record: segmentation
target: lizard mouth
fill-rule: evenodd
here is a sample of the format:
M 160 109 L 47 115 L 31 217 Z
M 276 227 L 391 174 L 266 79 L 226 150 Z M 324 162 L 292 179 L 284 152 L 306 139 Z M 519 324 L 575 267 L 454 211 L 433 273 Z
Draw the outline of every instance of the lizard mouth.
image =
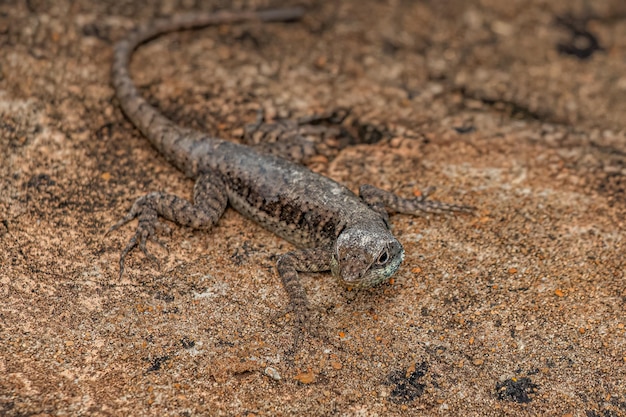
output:
M 367 269 L 364 273 L 356 274 L 338 274 L 336 277 L 342 287 L 349 289 L 358 289 L 375 287 L 388 281 L 391 276 L 396 272 L 400 264 L 399 262 L 396 266 L 391 264 L 389 268 L 373 270 L 375 269 Z
M 344 278 L 339 277 L 338 281 L 340 285 L 344 288 L 349 290 L 356 289 L 362 289 L 374 287 L 378 286 L 388 281 L 389 277 L 381 276 L 371 280 L 363 279 L 356 281 L 349 281 L 342 279 Z

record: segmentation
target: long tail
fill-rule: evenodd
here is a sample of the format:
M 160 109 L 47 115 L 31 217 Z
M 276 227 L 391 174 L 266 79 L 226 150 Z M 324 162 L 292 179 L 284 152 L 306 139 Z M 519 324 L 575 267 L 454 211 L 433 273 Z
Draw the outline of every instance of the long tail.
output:
M 254 12 L 235 12 L 223 11 L 207 14 L 181 14 L 171 18 L 156 20 L 139 26 L 115 46 L 112 70 L 112 83 L 119 102 L 124 112 L 136 127 L 149 139 L 153 146 L 169 159 L 181 161 L 175 154 L 181 152 L 185 153 L 193 148 L 193 135 L 188 135 L 188 130 L 182 129 L 163 115 L 143 98 L 135 86 L 129 73 L 129 62 L 135 49 L 143 43 L 165 33 L 208 26 L 235 23 L 245 21 L 256 20 L 265 22 L 298 20 L 304 13 L 304 8 L 285 8 Z

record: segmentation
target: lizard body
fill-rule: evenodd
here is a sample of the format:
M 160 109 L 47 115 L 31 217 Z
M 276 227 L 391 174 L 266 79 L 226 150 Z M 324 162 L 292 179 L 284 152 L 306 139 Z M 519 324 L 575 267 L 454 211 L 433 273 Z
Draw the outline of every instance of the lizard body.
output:
M 281 255 L 276 263 L 278 271 L 296 317 L 296 345 L 302 328 L 307 324 L 308 309 L 306 295 L 298 277 L 298 272 L 331 271 L 343 285 L 356 288 L 373 286 L 385 281 L 396 272 L 404 257 L 403 247 L 390 231 L 387 212 L 399 212 L 415 214 L 420 211 L 429 212 L 472 211 L 470 207 L 448 204 L 425 199 L 426 195 L 418 198 L 404 199 L 386 191 L 367 185 L 362 186 L 358 195 L 331 179 L 315 173 L 290 160 L 176 125 L 148 103 L 134 86 L 128 68 L 133 51 L 141 44 L 164 33 L 191 28 L 250 20 L 271 21 L 284 21 L 299 19 L 304 11 L 296 8 L 253 12 L 220 12 L 209 14 L 183 15 L 164 20 L 158 20 L 139 27 L 115 46 L 112 70 L 112 82 L 120 105 L 126 115 L 160 153 L 187 176 L 195 180 L 193 203 L 167 193 L 153 192 L 136 200 L 128 214 L 108 230 L 115 230 L 135 218 L 139 220 L 138 228 L 120 256 L 120 277 L 123 272 L 125 258 L 136 245 L 150 258 L 155 259 L 146 249 L 146 241 L 154 238 L 157 230 L 165 226 L 159 222 L 159 217 L 196 229 L 210 229 L 219 219 L 228 204 L 245 216 L 292 243 L 300 249 Z

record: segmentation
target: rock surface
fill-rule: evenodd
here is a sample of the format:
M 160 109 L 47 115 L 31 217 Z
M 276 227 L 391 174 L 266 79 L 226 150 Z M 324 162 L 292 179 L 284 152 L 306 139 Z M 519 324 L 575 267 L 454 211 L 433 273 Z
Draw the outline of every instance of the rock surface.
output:
M 352 109 L 346 127 L 377 143 L 347 147 L 333 157 L 310 160 L 311 167 L 356 189 L 364 182 L 409 195 L 428 185 L 437 186 L 436 199 L 478 206 L 477 216 L 392 217 L 395 232 L 407 251 L 405 263 L 391 284 L 358 293 L 343 290 L 326 274 L 305 276 L 305 283 L 318 323 L 292 365 L 283 356 L 291 337 L 290 316 L 277 316 L 287 301 L 274 268 L 275 256 L 291 246 L 230 210 L 210 234 L 174 227 L 170 236 L 162 236 L 170 251 L 150 247 L 161 261 L 159 268 L 137 252 L 128 257 L 126 275 L 118 281 L 118 258 L 132 228 L 104 237 L 105 230 L 125 213 L 136 197 L 158 189 L 189 197 L 192 183 L 167 164 L 121 114 L 109 82 L 112 46 L 137 22 L 182 11 L 276 6 L 278 1 L 33 1 L 0 2 L 0 393 L 0 415 L 553 415 L 626 416 L 626 70 L 626 4 L 623 0 L 569 1 L 386 1 L 298 2 L 310 8 L 303 23 L 221 27 L 168 35 L 141 48 L 132 64 L 133 77 L 145 96 L 176 122 L 237 141 L 260 107 L 268 117 L 301 116 L 341 107 Z

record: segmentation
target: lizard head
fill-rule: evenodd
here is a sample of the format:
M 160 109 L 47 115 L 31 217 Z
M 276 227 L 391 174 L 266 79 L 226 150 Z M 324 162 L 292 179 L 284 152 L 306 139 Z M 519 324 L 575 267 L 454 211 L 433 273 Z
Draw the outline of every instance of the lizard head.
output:
M 363 288 L 377 285 L 385 281 L 395 273 L 404 259 L 404 249 L 398 240 L 386 229 L 375 228 L 374 230 L 364 227 L 351 227 L 343 231 L 337 238 L 333 252 L 333 257 L 331 263 L 331 271 L 343 286 L 354 288 Z

